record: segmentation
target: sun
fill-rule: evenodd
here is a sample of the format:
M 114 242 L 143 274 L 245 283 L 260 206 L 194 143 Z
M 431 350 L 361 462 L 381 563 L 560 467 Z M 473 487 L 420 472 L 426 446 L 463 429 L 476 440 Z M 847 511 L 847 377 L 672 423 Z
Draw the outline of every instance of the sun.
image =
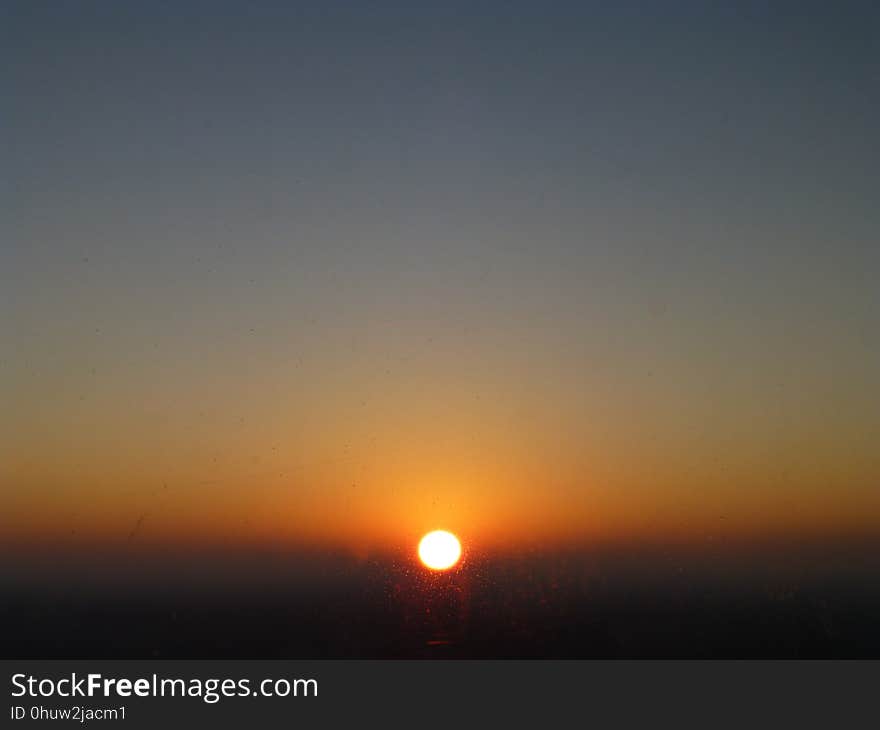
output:
M 418 547 L 418 554 L 423 564 L 433 570 L 445 570 L 451 568 L 459 561 L 461 554 L 461 545 L 457 537 L 450 532 L 443 530 L 435 530 L 423 536 Z

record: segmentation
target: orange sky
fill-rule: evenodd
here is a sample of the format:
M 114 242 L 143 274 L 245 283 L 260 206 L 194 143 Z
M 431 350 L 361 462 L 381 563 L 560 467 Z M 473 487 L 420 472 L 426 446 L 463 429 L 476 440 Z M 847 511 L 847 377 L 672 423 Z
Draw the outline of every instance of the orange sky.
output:
M 688 392 L 669 392 L 670 384 L 640 383 L 561 360 L 558 352 L 525 353 L 510 342 L 503 352 L 484 343 L 454 357 L 449 342 L 428 346 L 420 339 L 407 358 L 382 358 L 377 345 L 336 353 L 331 344 L 310 358 L 291 353 L 288 361 L 206 357 L 198 363 L 165 353 L 147 363 L 125 351 L 112 354 L 68 350 L 57 362 L 35 371 L 14 396 L 19 414 L 0 471 L 4 487 L 0 525 L 5 534 L 23 539 L 123 540 L 136 528 L 139 542 L 171 542 L 315 544 L 360 548 L 409 544 L 428 528 L 447 527 L 475 545 L 544 545 L 626 539 L 703 539 L 727 536 L 869 532 L 880 527 L 880 490 L 875 489 L 878 463 L 865 438 L 857 401 L 839 399 L 823 423 L 796 418 L 807 406 L 817 413 L 832 401 L 815 392 L 779 396 L 774 404 L 764 404 L 731 386 L 711 395 L 700 385 Z

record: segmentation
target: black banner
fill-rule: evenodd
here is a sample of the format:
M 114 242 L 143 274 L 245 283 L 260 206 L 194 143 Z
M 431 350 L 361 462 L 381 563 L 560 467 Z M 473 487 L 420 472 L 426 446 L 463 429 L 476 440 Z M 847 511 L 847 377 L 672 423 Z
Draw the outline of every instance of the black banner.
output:
M 26 727 L 36 722 L 114 723 L 110 727 L 236 727 L 256 723 L 256 727 L 333 726 L 368 723 L 372 727 L 468 726 L 485 723 L 492 727 L 545 725 L 587 727 L 596 723 L 635 726 L 653 725 L 659 721 L 703 727 L 720 719 L 746 724 L 790 726 L 803 720 L 822 721 L 836 725 L 870 717 L 872 692 L 876 684 L 877 662 L 559 661 L 6 661 L 2 662 L 7 701 L 4 715 L 10 727 Z

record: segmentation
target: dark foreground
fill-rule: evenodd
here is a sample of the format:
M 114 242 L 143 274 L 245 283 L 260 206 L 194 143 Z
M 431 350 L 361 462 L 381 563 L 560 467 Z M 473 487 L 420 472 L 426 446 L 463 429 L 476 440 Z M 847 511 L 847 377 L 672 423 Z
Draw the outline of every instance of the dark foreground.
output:
M 349 557 L 279 552 L 172 554 L 143 553 L 6 555 L 0 601 L 0 651 L 5 658 L 608 658 L 695 657 L 760 658 L 880 657 L 880 550 L 872 544 L 780 548 L 622 549 L 551 555 L 468 556 L 461 568 L 448 574 L 429 574 L 406 557 L 382 556 L 358 560 Z

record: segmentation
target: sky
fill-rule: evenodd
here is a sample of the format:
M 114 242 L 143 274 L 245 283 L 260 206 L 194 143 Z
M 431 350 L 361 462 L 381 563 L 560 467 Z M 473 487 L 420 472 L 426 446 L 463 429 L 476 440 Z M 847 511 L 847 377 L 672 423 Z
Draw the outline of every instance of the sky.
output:
M 360 547 L 403 544 L 436 526 L 453 529 L 470 545 L 588 544 L 594 541 L 878 533 L 880 529 L 880 214 L 876 186 L 880 149 L 880 12 L 871 3 L 661 2 L 177 2 L 4 2 L 0 11 L 0 455 L 0 532 L 13 542 L 266 543 Z

